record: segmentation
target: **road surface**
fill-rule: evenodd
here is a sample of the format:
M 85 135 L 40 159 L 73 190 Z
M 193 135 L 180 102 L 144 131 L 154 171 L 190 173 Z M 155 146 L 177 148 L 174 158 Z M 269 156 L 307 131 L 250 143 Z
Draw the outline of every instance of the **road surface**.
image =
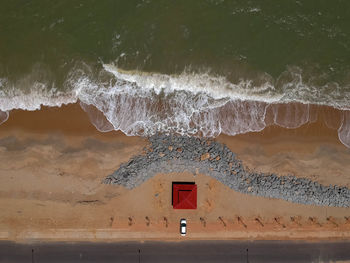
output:
M 274 241 L 254 241 L 250 242 L 234 241 L 194 241 L 172 242 L 128 242 L 106 243 L 42 243 L 20 244 L 5 241 L 0 243 L 0 262 L 12 263 L 29 262 L 41 263 L 92 262 L 100 263 L 109 262 L 121 262 L 125 263 L 130 262 L 183 262 L 194 262 L 198 263 L 205 262 L 248 262 L 252 263 L 257 262 L 321 262 L 350 261 L 350 242 L 296 242 Z

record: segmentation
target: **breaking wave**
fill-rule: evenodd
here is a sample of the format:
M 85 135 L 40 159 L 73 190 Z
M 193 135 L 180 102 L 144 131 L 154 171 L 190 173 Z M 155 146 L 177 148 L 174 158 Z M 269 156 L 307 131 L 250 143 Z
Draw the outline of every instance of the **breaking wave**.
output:
M 58 89 L 52 79 L 52 74 L 44 65 L 36 64 L 29 73 L 23 76 L 15 81 L 11 81 L 6 78 L 0 78 L 0 111 L 7 112 L 16 109 L 30 110 L 31 111 L 40 109 L 42 106 L 59 107 L 63 105 L 77 102 L 77 95 L 74 88 L 63 91 Z
M 205 73 L 184 72 L 178 75 L 171 75 L 121 70 L 110 64 L 106 64 L 96 73 L 86 65 L 76 68 L 69 73 L 64 83 L 65 91 L 61 91 L 55 88 L 52 82 L 39 81 L 35 78 L 29 76 L 18 82 L 27 84 L 27 89 L 13 89 L 14 84 L 5 79 L 0 79 L 0 124 L 7 120 L 9 111 L 13 109 L 21 109 L 32 110 L 40 109 L 41 105 L 50 106 L 60 106 L 64 104 L 79 102 L 81 106 L 97 129 L 102 132 L 114 130 L 120 130 L 129 135 L 150 136 L 158 132 L 211 137 L 217 136 L 222 133 L 229 135 L 235 135 L 250 132 L 258 132 L 270 125 L 277 125 L 287 128 L 297 128 L 307 123 L 316 121 L 320 112 L 318 105 L 330 106 L 338 110 L 330 110 L 334 113 L 321 115 L 327 126 L 338 130 L 339 139 L 345 146 L 350 147 L 350 87 L 341 87 L 336 83 L 328 83 L 322 86 L 314 87 L 305 83 L 299 68 L 290 68 L 275 81 L 268 77 L 258 85 L 252 80 L 240 80 L 236 83 L 228 81 L 226 77 Z

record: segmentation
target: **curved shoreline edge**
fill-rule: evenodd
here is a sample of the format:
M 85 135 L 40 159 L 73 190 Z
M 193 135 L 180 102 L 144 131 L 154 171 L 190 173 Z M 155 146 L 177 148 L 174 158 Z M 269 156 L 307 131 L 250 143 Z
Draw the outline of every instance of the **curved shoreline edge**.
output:
M 269 174 L 250 171 L 243 167 L 242 163 L 226 145 L 208 139 L 171 135 L 156 135 L 149 138 L 150 146 L 145 149 L 145 154 L 136 156 L 129 160 L 129 162 L 122 164 L 119 169 L 104 179 L 102 183 L 121 185 L 129 189 L 133 189 L 158 173 L 168 173 L 188 171 L 195 174 L 205 174 L 211 176 L 232 189 L 239 192 L 263 197 L 279 199 L 295 203 L 310 205 L 338 207 L 350 207 L 350 189 L 346 187 L 334 185 L 326 186 L 314 181 L 304 178 L 299 178 L 292 175 L 284 176 L 279 176 L 273 173 Z
M 236 109 L 242 110 L 242 115 L 235 115 L 238 113 L 230 112 L 236 107 L 217 112 L 213 115 L 205 115 L 198 115 L 203 123 L 203 127 L 192 134 L 185 130 L 174 131 L 171 128 L 163 130 L 161 122 L 147 127 L 148 123 L 139 120 L 133 116 L 127 114 L 119 119 L 122 125 L 115 126 L 110 122 L 105 113 L 93 105 L 89 105 L 81 101 L 59 106 L 44 106 L 36 111 L 42 111 L 48 109 L 52 109 L 56 110 L 78 106 L 85 113 L 91 123 L 98 132 L 104 133 L 112 131 L 120 131 L 129 136 L 133 136 L 150 137 L 157 133 L 176 134 L 184 136 L 191 136 L 211 138 L 215 138 L 221 135 L 235 136 L 255 132 L 262 132 L 269 127 L 274 126 L 289 130 L 294 130 L 306 125 L 318 123 L 327 128 L 337 132 L 337 140 L 346 148 L 350 149 L 350 110 L 339 110 L 328 106 L 304 105 L 296 102 L 284 104 L 266 104 L 263 116 L 259 116 L 249 110 L 249 103 L 245 102 Z M 9 111 L 0 111 L 0 126 L 12 119 L 11 114 L 20 111 L 32 111 L 30 110 L 16 109 Z M 202 128 L 207 130 L 212 128 L 218 132 L 210 134 L 204 134 L 201 130 Z M 149 134 L 142 132 L 148 129 L 153 132 Z M 259 124 L 257 129 L 251 129 L 255 124 Z M 227 130 L 228 127 L 233 127 L 232 133 Z M 129 111 L 126 106 L 122 113 Z M 224 119 L 221 119 L 220 114 L 223 114 Z M 116 111 L 114 116 L 119 116 Z M 254 116 L 252 120 L 250 115 Z M 199 123 L 194 124 L 199 126 Z

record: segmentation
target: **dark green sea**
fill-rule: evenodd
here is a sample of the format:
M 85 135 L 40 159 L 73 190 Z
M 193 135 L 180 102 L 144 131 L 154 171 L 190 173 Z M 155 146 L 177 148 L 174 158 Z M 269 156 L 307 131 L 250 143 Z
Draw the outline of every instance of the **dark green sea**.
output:
M 120 130 L 129 135 L 151 135 L 157 132 L 205 136 L 212 137 L 222 133 L 230 135 L 260 131 L 272 124 L 288 128 L 295 128 L 317 119 L 318 105 L 333 107 L 341 111 L 340 121 L 335 127 L 343 144 L 350 146 L 350 0 L 244 0 L 240 1 L 210 0 L 147 0 L 143 1 L 121 0 L 0 0 L 0 123 L 6 120 L 13 109 L 37 110 L 42 106 L 60 106 L 64 104 L 79 102 L 99 131 Z

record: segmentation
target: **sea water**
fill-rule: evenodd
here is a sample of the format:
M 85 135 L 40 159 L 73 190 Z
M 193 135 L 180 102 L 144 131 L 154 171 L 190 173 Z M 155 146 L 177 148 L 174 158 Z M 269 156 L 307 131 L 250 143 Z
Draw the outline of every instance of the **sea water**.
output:
M 328 126 L 338 130 L 339 138 L 344 145 L 350 146 L 350 0 L 320 1 L 271 0 L 227 1 L 222 0 L 166 1 L 146 0 L 142 1 L 92 0 L 30 1 L 0 1 L 0 123 L 6 122 L 12 109 L 36 110 L 43 106 L 57 106 L 79 102 L 99 131 L 121 130 L 128 135 L 150 136 L 158 132 L 213 137 L 222 133 L 232 135 L 262 130 L 269 125 L 277 125 L 288 128 L 295 128 L 316 120 L 319 106 L 327 106 L 340 110 L 339 122 L 332 123 L 332 119 L 325 120 Z

